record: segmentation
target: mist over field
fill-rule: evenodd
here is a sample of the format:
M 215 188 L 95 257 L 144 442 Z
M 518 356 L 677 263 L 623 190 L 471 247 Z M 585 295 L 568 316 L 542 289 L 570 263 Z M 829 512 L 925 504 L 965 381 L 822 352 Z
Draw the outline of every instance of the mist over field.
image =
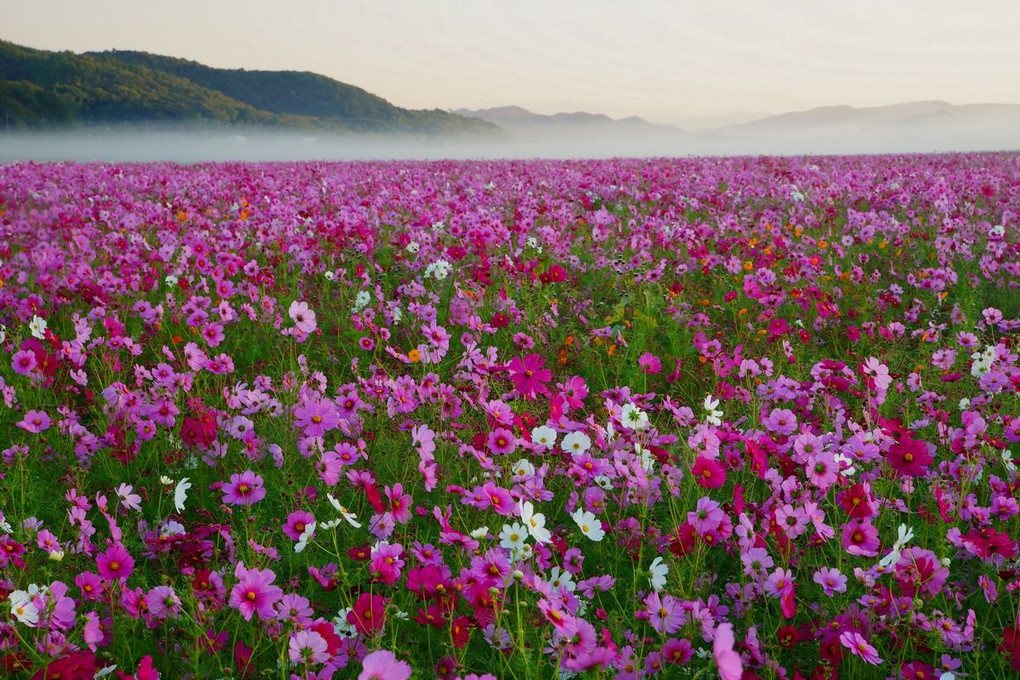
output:
M 348 160 L 374 159 L 579 158 L 757 155 L 787 155 L 991 151 L 1020 149 L 1020 126 L 1002 124 L 975 128 L 949 124 L 876 128 L 867 124 L 853 122 L 836 125 L 798 129 L 755 129 L 754 124 L 728 127 L 710 131 L 590 129 L 512 132 L 506 139 L 480 141 L 441 137 L 331 135 L 282 131 L 182 128 L 0 133 L 0 162 L 25 161 L 62 161 L 153 162 Z

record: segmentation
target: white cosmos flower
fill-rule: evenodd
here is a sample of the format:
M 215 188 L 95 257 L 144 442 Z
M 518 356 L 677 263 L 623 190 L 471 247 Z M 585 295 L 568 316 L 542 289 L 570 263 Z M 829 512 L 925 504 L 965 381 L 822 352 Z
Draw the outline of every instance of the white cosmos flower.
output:
M 489 526 L 482 526 L 470 532 L 471 537 L 477 540 L 481 540 L 486 538 L 488 534 L 489 530 Z
M 649 575 L 651 586 L 655 591 L 659 591 L 665 586 L 669 569 L 668 565 L 664 562 L 662 556 L 657 556 L 650 565 L 649 570 Z
M 591 439 L 585 434 L 579 431 L 575 431 L 567 434 L 564 438 L 561 445 L 564 451 L 568 452 L 574 456 L 578 456 L 588 451 L 591 445 Z
M 721 425 L 721 417 L 724 413 L 717 409 L 720 402 L 711 395 L 706 395 L 704 402 L 704 408 L 707 413 L 705 420 L 709 424 L 717 427 Z
M 898 528 L 898 536 L 891 550 L 879 563 L 882 567 L 887 568 L 899 561 L 901 555 L 901 551 L 905 546 L 914 536 L 913 530 L 902 523 Z
M 555 591 L 562 587 L 571 592 L 575 591 L 577 587 L 573 580 L 573 575 L 568 571 L 562 570 L 558 566 L 552 568 L 549 573 L 549 584 Z
M 635 453 L 640 456 L 641 464 L 642 469 L 647 472 L 651 472 L 653 471 L 656 460 L 651 450 L 640 446 L 640 444 L 635 444 Z
M 337 616 L 332 621 L 334 630 L 338 636 L 349 638 L 357 637 L 358 632 L 355 626 L 347 621 L 347 616 L 353 610 L 350 608 L 340 609 Z
M 525 459 L 521 459 L 512 467 L 512 472 L 513 476 L 518 478 L 532 476 L 535 474 L 535 467 L 531 462 Z
M 642 410 L 632 403 L 629 402 L 621 408 L 621 422 L 626 426 L 633 430 L 638 431 L 642 430 L 647 426 L 649 421 L 647 413 Z
M 361 523 L 357 521 L 356 515 L 352 513 L 344 506 L 340 504 L 338 500 L 329 493 L 327 493 L 327 498 L 332 505 L 353 528 L 361 528 Z
M 578 508 L 575 512 L 570 515 L 580 529 L 583 534 L 591 540 L 597 542 L 602 540 L 605 534 L 600 522 L 596 516 L 592 513 L 587 511 L 582 508 Z
M 533 443 L 550 449 L 554 446 L 557 438 L 557 433 L 553 428 L 544 425 L 533 428 L 531 435 Z
M 176 286 L 179 280 L 177 276 L 173 275 L 169 275 L 165 277 L 165 282 L 168 287 L 172 287 Z
M 177 512 L 183 512 L 187 496 L 187 492 L 192 486 L 188 478 L 185 477 L 180 480 L 175 487 L 174 496 L 174 502 Z
M 314 520 L 306 525 L 294 547 L 295 553 L 299 553 L 303 551 L 307 545 L 308 542 L 314 534 L 317 524 Z
M 545 527 L 545 518 L 543 514 L 535 512 L 533 504 L 529 501 L 520 500 L 519 505 L 520 513 L 522 522 L 528 530 L 529 534 L 539 543 L 548 543 L 551 539 L 551 534 Z
M 47 328 L 47 324 L 46 320 L 38 316 L 34 316 L 29 324 L 29 328 L 33 337 L 40 340 L 45 339 L 45 332 Z
M 834 456 L 834 460 L 838 463 L 847 463 L 846 467 L 840 473 L 845 477 L 850 477 L 856 473 L 856 469 L 853 464 L 853 459 L 841 453 L 836 453 Z
M 12 616 L 22 623 L 30 627 L 34 627 L 38 624 L 39 618 L 39 610 L 32 601 L 32 597 L 29 592 L 22 590 L 15 590 L 8 595 L 8 602 L 10 603 Z
M 511 524 L 505 524 L 499 535 L 500 543 L 501 547 L 515 553 L 523 549 L 528 533 L 527 528 L 522 524 L 515 522 Z

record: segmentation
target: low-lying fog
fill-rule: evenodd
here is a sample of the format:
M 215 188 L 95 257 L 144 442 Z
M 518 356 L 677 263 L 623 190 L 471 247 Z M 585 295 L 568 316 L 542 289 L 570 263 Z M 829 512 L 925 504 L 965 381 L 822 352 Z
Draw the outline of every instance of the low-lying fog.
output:
M 169 129 L 140 131 L 86 129 L 73 132 L 0 132 L 0 162 L 23 161 L 99 161 L 120 162 L 171 161 L 188 163 L 206 161 L 271 161 L 386 159 L 552 158 L 584 158 L 740 155 L 782 155 L 988 151 L 1020 149 L 1020 128 L 1011 126 L 977 129 L 921 129 L 871 130 L 860 126 L 836 130 L 774 133 L 736 130 L 687 133 L 679 131 L 653 134 L 585 130 L 556 134 L 511 136 L 504 140 L 484 141 L 435 137 L 349 136 L 274 131 Z

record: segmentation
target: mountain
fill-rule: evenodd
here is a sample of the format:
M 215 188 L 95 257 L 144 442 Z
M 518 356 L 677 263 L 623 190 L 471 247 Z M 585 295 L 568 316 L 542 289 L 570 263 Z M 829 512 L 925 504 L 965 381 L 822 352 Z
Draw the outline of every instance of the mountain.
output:
M 625 134 L 631 136 L 638 135 L 649 136 L 672 135 L 680 132 L 676 127 L 651 123 L 637 116 L 620 119 L 613 119 L 605 115 L 585 112 L 558 113 L 551 115 L 537 114 L 518 106 L 506 106 L 478 110 L 458 109 L 453 112 L 459 115 L 479 119 L 500 126 L 516 138 L 528 138 L 545 135 L 561 137 L 581 138 L 600 135 L 616 136 Z
M 741 111 L 738 111 L 720 115 L 687 117 L 674 121 L 677 127 L 686 131 L 699 131 L 715 129 L 737 125 L 754 121 L 763 118 L 767 114 L 759 113 L 752 113 Z
M 885 106 L 859 108 L 848 106 L 828 106 L 764 117 L 756 120 L 722 128 L 728 132 L 765 133 L 791 133 L 820 132 L 844 129 L 897 130 L 935 128 L 971 128 L 976 130 L 983 126 L 1015 125 L 1020 123 L 1020 105 L 1000 104 L 982 104 L 954 105 L 948 102 L 935 100 L 910 102 Z
M 979 151 L 1020 148 L 1020 104 L 977 104 L 955 105 L 944 101 L 932 100 L 873 107 L 827 106 L 763 117 L 756 120 L 718 128 L 705 133 L 707 144 L 716 148 L 743 149 L 750 153 L 816 153 Z
M 438 110 L 415 111 L 401 108 L 359 88 L 310 72 L 233 70 L 212 68 L 196 62 L 139 52 L 115 51 L 78 54 L 37 50 L 0 40 L 0 115 L 14 128 L 42 128 L 77 125 L 143 124 L 168 122 L 267 127 L 336 132 L 427 134 L 446 134 L 499 138 L 500 130 L 492 124 Z

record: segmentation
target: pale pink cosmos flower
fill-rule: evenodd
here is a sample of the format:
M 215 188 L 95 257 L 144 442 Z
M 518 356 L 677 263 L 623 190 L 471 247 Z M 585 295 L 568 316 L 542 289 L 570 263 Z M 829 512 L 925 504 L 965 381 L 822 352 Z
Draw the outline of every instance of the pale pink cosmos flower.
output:
M 311 310 L 306 302 L 300 301 L 295 301 L 291 303 L 288 312 L 290 317 L 295 323 L 297 330 L 305 334 L 313 333 L 316 329 L 317 325 L 315 312 Z
M 728 623 L 722 623 L 715 630 L 713 642 L 713 654 L 721 680 L 740 680 L 743 674 L 742 662 L 739 654 L 733 650 L 735 639 L 732 624 Z
M 841 573 L 838 569 L 825 567 L 815 572 L 813 578 L 814 582 L 821 586 L 825 595 L 832 598 L 836 593 L 841 593 L 846 591 L 847 577 Z
M 296 632 L 289 640 L 289 659 L 296 664 L 321 664 L 329 660 L 328 646 L 326 641 L 317 631 L 305 629 Z
M 845 631 L 840 635 L 839 639 L 842 645 L 861 658 L 866 662 L 874 665 L 881 664 L 883 661 L 878 655 L 876 648 L 870 645 L 866 639 L 859 633 L 855 631 Z
M 410 665 L 397 659 L 395 655 L 389 650 L 378 650 L 367 655 L 362 662 L 362 672 L 358 675 L 358 680 L 406 680 L 410 677 L 412 670 Z

